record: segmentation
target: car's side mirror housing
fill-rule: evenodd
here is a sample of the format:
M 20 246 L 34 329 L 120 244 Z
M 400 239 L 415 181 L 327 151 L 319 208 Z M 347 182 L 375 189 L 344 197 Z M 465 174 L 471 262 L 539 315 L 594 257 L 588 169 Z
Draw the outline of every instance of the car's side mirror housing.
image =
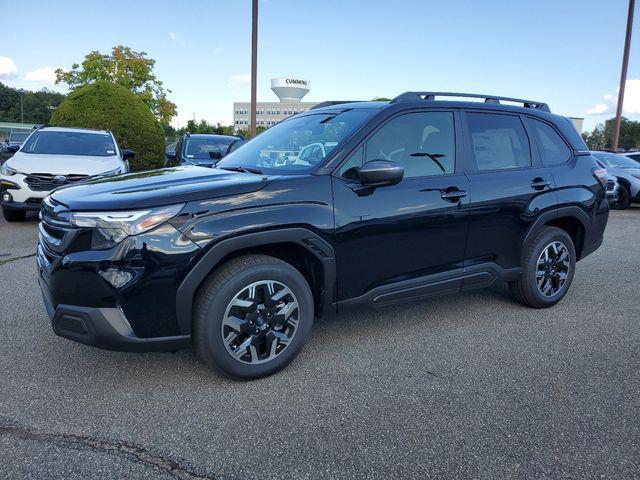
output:
M 127 160 L 132 159 L 135 157 L 135 152 L 131 150 L 125 149 L 123 149 L 122 152 L 122 156 L 123 160 Z
M 393 185 L 399 183 L 402 179 L 404 175 L 404 168 L 399 164 L 395 162 L 384 160 L 373 160 L 363 164 L 359 171 L 360 182 L 365 186 L 370 187 L 375 187 L 387 185 Z

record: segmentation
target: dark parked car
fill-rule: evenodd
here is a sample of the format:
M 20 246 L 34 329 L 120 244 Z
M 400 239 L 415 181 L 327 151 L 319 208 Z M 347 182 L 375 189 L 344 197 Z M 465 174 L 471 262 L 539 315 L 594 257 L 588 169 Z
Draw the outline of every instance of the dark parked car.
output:
M 167 146 L 165 167 L 184 165 L 196 165 L 200 166 L 211 167 L 227 155 L 241 146 L 245 141 L 243 137 L 237 136 L 218 135 L 210 134 L 191 134 L 187 133 L 172 148 Z
M 632 159 L 633 160 L 639 163 L 640 163 L 640 152 L 634 151 L 630 152 L 627 152 L 623 154 L 620 154 Z
M 11 132 L 9 136 L 4 143 L 0 144 L 0 165 L 10 158 L 11 158 L 29 136 L 31 132 Z
M 486 102 L 436 100 L 451 94 L 408 91 L 389 102 L 327 102 L 273 126 L 217 163 L 216 168 L 181 167 L 92 180 L 54 191 L 44 202 L 37 257 L 44 300 L 56 334 L 83 343 L 109 349 L 140 351 L 172 350 L 193 345 L 201 359 L 233 378 L 255 378 L 274 373 L 294 359 L 309 337 L 314 318 L 346 312 L 351 308 L 374 307 L 478 288 L 505 281 L 517 301 L 534 308 L 549 308 L 563 298 L 572 282 L 577 262 L 601 246 L 609 212 L 605 191 L 606 176 L 569 120 L 550 113 L 546 103 L 481 96 Z M 299 155 L 311 144 L 325 145 L 314 155 Z M 518 102 L 521 106 L 505 105 L 503 101 Z

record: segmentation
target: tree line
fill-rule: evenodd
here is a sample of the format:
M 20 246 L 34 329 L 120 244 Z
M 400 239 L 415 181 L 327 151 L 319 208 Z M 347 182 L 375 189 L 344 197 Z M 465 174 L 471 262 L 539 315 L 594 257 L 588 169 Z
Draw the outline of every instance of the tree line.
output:
M 607 120 L 602 124 L 597 125 L 591 132 L 584 132 L 582 136 L 590 150 L 611 150 L 613 146 L 613 142 L 615 130 L 615 117 Z M 640 149 L 640 121 L 635 121 L 622 117 L 621 121 L 620 138 L 618 147 L 623 150 Z
M 56 109 L 65 97 L 65 95 L 46 89 L 46 88 L 39 91 L 30 91 L 10 87 L 0 82 L 0 122 L 12 122 L 36 124 L 48 123 L 51 117 L 52 112 Z

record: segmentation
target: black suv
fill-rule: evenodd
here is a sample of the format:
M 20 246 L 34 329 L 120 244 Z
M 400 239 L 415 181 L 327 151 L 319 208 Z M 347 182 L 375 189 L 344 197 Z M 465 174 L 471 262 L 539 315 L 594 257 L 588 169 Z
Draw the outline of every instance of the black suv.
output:
M 563 298 L 571 284 L 577 262 L 601 246 L 609 211 L 603 184 L 607 179 L 569 119 L 551 114 L 545 103 L 498 97 L 408 91 L 389 102 L 327 102 L 272 127 L 217 163 L 216 168 L 177 167 L 90 180 L 54 191 L 43 203 L 37 258 L 43 295 L 55 334 L 101 348 L 136 351 L 174 350 L 192 345 L 203 360 L 232 378 L 255 378 L 274 373 L 293 360 L 308 339 L 314 318 L 332 315 L 352 307 L 379 306 L 441 294 L 464 291 L 506 281 L 517 301 L 535 308 L 550 307 Z M 446 95 L 484 98 L 484 102 L 435 100 Z
M 165 163 L 165 167 L 185 165 L 194 165 L 210 167 L 246 142 L 242 136 L 234 136 L 211 134 L 193 134 L 187 133 L 178 141 L 172 150 L 167 149 Z

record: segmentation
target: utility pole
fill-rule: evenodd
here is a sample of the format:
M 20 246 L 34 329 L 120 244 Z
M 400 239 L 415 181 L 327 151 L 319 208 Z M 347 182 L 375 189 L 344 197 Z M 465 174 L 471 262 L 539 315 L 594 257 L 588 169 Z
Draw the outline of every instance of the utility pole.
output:
M 20 98 L 21 106 L 21 123 L 24 123 L 24 117 L 23 100 L 24 94 L 21 94 Z
M 615 123 L 615 132 L 613 144 L 613 152 L 617 151 L 620 137 L 621 119 L 625 88 L 629 55 L 634 12 L 635 0 L 629 0 L 629 7 L 627 21 L 626 33 L 620 83 L 617 105 Z
M 252 35 L 251 58 L 251 97 L 250 120 L 250 132 L 252 137 L 255 137 L 256 133 L 257 86 L 257 53 L 258 31 L 258 0 L 252 0 Z

